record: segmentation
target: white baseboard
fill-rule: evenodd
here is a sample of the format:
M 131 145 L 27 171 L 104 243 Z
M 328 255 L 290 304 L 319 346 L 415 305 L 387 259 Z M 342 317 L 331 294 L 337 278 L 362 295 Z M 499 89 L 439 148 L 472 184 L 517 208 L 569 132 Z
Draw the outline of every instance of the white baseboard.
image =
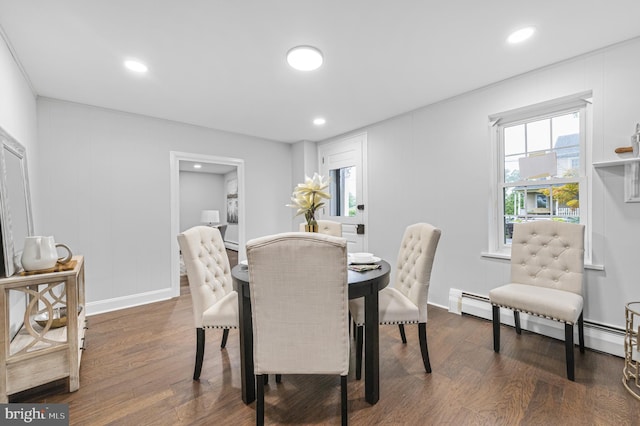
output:
M 231 250 L 238 251 L 239 249 L 239 244 L 238 242 L 230 241 L 226 241 L 224 242 L 226 248 Z
M 109 299 L 96 302 L 90 302 L 86 304 L 86 312 L 87 316 L 113 311 L 132 307 L 170 299 L 173 297 L 171 288 L 161 290 Z
M 589 323 L 585 319 L 584 331 L 585 347 L 624 358 L 624 332 L 605 326 Z M 461 314 L 462 313 L 471 315 L 492 321 L 492 307 L 487 297 L 474 295 L 465 298 L 466 293 L 458 289 L 450 289 L 449 300 L 449 312 Z M 564 325 L 558 322 L 522 313 L 520 315 L 521 328 L 530 331 L 564 341 Z M 514 322 L 513 311 L 506 309 L 501 309 L 500 314 L 501 323 L 506 325 L 515 326 Z M 574 327 L 574 342 L 578 342 L 577 327 Z M 459 312 L 452 308 L 452 304 L 454 308 L 460 306 Z

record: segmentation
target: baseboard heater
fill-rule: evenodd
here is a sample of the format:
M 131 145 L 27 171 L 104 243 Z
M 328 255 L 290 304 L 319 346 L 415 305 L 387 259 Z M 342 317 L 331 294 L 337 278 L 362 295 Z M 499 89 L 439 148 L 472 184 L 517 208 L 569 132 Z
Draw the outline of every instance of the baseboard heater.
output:
M 622 328 L 590 321 L 585 319 L 585 346 L 591 349 L 622 357 L 624 357 L 624 346 L 625 330 Z M 485 319 L 492 320 L 492 310 L 490 301 L 488 297 L 467 292 L 457 289 L 450 289 L 449 300 L 449 312 L 470 315 Z M 564 326 L 559 322 L 521 313 L 521 328 L 540 334 L 555 338 L 564 341 Z M 501 322 L 506 325 L 515 326 L 512 311 L 504 308 L 501 313 Z M 574 327 L 576 335 L 574 339 L 577 343 L 577 327 Z

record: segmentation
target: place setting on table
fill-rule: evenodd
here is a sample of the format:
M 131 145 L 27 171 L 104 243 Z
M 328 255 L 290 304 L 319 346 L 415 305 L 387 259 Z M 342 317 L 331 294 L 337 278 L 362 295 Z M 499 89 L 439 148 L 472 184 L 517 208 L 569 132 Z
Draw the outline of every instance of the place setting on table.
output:
M 361 252 L 355 253 L 349 253 L 347 258 L 348 262 L 348 269 L 357 272 L 363 272 L 382 268 L 380 263 L 379 263 L 382 259 L 379 257 L 375 256 L 371 253 Z

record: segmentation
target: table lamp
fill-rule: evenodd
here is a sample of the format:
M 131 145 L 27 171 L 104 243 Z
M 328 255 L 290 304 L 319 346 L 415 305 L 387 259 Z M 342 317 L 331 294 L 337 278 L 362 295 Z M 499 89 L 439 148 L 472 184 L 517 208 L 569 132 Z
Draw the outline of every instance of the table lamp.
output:
M 219 223 L 220 221 L 220 215 L 218 210 L 203 210 L 201 213 L 201 222 L 204 223 L 208 224 L 210 226 L 215 223 Z

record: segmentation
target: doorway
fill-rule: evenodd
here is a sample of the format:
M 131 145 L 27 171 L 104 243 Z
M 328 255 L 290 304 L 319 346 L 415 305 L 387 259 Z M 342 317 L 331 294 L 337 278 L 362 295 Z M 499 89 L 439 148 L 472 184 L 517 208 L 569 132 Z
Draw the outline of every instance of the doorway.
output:
M 245 244 L 244 183 L 245 179 L 244 172 L 244 160 L 234 158 L 213 156 L 201 154 L 170 151 L 171 192 L 171 233 L 170 237 L 171 257 L 171 293 L 174 298 L 180 295 L 180 256 L 177 236 L 180 231 L 180 173 L 181 165 L 198 163 L 210 173 L 227 173 L 232 170 L 236 171 L 235 193 L 230 200 L 233 208 L 233 220 L 237 222 L 237 245 L 238 257 L 244 260 Z
M 318 146 L 318 157 L 320 164 L 321 176 L 330 177 L 330 189 L 331 197 L 328 208 L 323 209 L 322 218 L 328 219 L 342 223 L 342 234 L 347 240 L 349 252 L 365 252 L 368 248 L 368 216 L 366 208 L 367 204 L 367 184 L 366 153 L 367 137 L 366 132 L 327 143 Z

